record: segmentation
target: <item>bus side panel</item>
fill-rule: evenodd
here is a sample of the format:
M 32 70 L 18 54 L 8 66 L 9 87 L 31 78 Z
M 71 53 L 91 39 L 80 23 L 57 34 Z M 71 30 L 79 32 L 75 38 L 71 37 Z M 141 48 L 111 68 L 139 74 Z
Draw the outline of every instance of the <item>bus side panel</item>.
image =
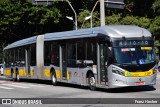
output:
M 7 77 L 11 77 L 11 68 L 4 68 L 3 75 Z
M 79 84 L 79 74 L 80 76 L 79 68 L 69 68 L 68 66 L 67 71 L 67 77 L 68 83 L 77 84 Z
M 46 80 L 51 80 L 51 69 L 52 69 L 56 70 L 54 71 L 56 74 L 57 81 L 61 82 L 60 81 L 60 77 L 61 79 L 60 72 L 60 68 L 52 65 L 50 66 L 44 66 L 43 73 L 45 81 Z
M 43 71 L 44 63 L 44 35 L 40 35 L 37 37 L 36 50 L 36 62 L 37 70 L 36 68 L 37 78 L 40 79 L 44 79 Z
M 37 76 L 35 70 L 36 70 L 36 66 L 30 66 L 30 73 L 31 74 L 27 75 L 27 71 L 26 71 L 25 67 L 19 67 L 18 69 L 19 77 L 25 79 L 37 79 Z
M 92 69 L 90 68 L 67 68 L 67 77 L 68 83 L 82 85 L 87 86 L 88 84 L 86 78 L 87 71 L 92 71 Z

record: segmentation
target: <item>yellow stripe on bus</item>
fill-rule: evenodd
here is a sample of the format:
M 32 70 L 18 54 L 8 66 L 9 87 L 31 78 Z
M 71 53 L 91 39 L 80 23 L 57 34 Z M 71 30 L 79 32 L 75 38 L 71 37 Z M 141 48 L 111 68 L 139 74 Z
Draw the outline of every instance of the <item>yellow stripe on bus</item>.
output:
M 125 73 L 124 73 L 126 77 L 138 77 L 147 76 L 151 76 L 153 73 L 153 69 L 148 70 L 150 71 L 140 72 L 133 72 L 125 71 Z
M 67 70 L 67 80 L 71 79 L 70 78 L 70 74 Z
M 34 70 L 32 70 L 34 69 L 30 70 L 30 76 L 34 76 Z
M 50 77 L 50 69 L 44 69 L 44 76 L 49 77 Z
M 44 69 L 44 76 L 49 77 L 50 77 L 51 73 L 50 75 L 50 69 Z M 55 70 L 56 76 L 58 78 L 60 78 L 60 71 L 59 70 Z
M 56 72 L 56 77 L 59 78 L 60 78 L 60 71 L 59 70 L 55 70 Z
M 44 76 L 49 77 L 50 77 L 50 69 L 44 69 Z M 55 70 L 56 76 L 56 78 L 60 78 L 61 77 L 60 72 L 60 70 Z M 67 80 L 71 79 L 70 78 L 70 75 L 68 71 L 67 72 Z
M 8 69 L 4 70 L 3 75 L 6 76 L 10 76 L 11 74 L 11 70 L 6 70 Z
M 26 76 L 26 72 L 25 69 L 19 69 L 18 72 L 19 72 L 19 76 Z

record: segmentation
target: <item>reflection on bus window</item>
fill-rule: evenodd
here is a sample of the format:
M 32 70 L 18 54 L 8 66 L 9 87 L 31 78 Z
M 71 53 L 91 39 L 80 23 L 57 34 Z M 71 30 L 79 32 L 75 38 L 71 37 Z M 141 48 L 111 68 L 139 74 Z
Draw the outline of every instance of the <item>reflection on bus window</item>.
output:
M 135 47 L 137 48 L 114 48 L 114 51 L 116 62 L 120 64 L 146 64 L 151 63 L 155 61 L 154 49 L 148 50 L 143 50 L 139 47 Z

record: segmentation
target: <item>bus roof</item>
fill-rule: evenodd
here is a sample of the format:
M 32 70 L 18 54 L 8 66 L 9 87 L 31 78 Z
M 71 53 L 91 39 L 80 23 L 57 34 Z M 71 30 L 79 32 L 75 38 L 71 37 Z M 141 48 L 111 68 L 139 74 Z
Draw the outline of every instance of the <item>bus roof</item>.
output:
M 97 27 L 85 29 L 69 31 L 53 33 L 48 33 L 44 34 L 44 41 L 57 40 L 69 39 L 78 38 L 91 37 L 95 37 L 99 35 L 97 34 L 103 34 L 111 38 L 123 38 L 121 37 L 131 38 L 135 37 L 135 38 L 144 36 L 145 37 L 151 37 L 151 33 L 147 30 L 143 28 L 137 26 L 131 25 L 108 25 L 110 26 Z M 37 36 L 36 36 L 25 39 L 21 40 L 20 40 L 11 44 L 4 48 L 5 49 L 7 49 L 12 48 L 29 44 L 36 43 L 36 40 Z
M 34 43 L 36 43 L 36 40 L 37 36 L 33 36 L 33 37 L 28 38 L 17 41 L 11 44 L 10 44 L 3 49 L 8 49 L 12 48 L 26 45 Z
M 44 39 L 45 41 L 54 40 L 59 40 L 66 39 L 79 38 L 90 37 L 94 37 L 98 35 L 99 34 L 103 34 L 111 38 L 120 38 L 124 37 L 128 38 L 139 37 L 145 36 L 143 37 L 151 37 L 151 33 L 147 30 L 143 28 L 137 26 L 129 25 L 112 25 L 108 26 L 98 27 L 93 28 L 85 29 L 70 31 L 54 33 L 48 33 L 44 35 Z

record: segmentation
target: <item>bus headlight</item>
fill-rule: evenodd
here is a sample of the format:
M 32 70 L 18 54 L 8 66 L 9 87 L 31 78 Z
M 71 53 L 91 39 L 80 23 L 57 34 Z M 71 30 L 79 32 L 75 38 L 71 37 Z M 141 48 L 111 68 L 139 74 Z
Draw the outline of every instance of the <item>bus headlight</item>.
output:
M 112 68 L 112 72 L 120 75 L 124 76 L 124 72 L 121 70 L 117 68 L 113 67 Z

